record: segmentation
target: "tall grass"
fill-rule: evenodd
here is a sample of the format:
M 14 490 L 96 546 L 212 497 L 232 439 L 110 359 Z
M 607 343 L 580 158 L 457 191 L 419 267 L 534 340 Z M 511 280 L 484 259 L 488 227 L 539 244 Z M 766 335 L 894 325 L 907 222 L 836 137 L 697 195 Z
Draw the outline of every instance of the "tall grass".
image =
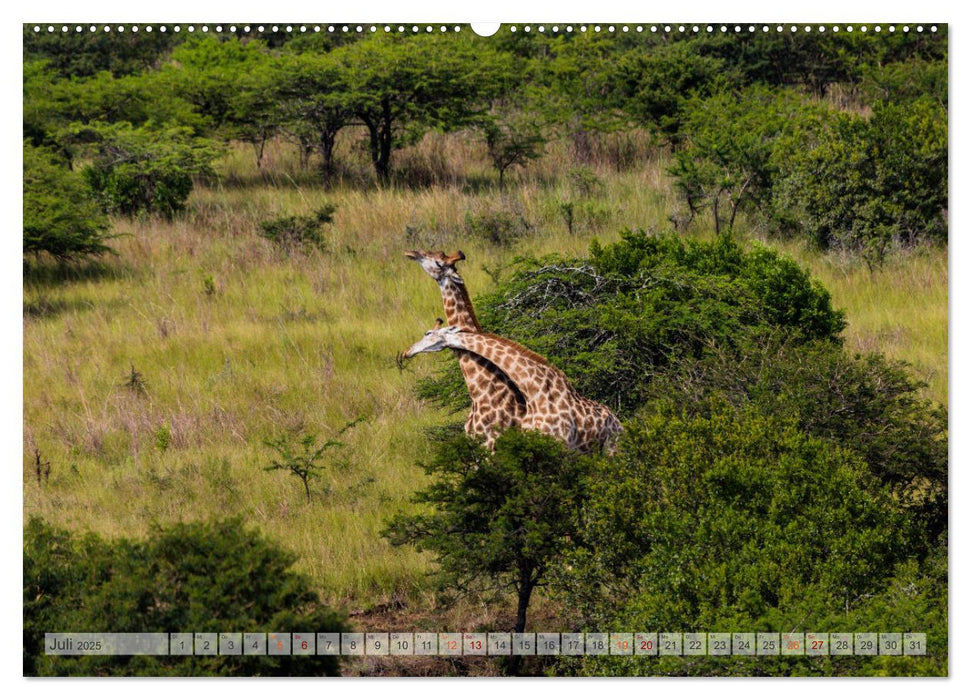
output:
M 57 281 L 34 274 L 24 281 L 24 516 L 39 515 L 62 524 L 114 536 L 143 534 L 157 523 L 240 514 L 297 553 L 327 601 L 365 603 L 422 590 L 429 559 L 408 549 L 393 549 L 378 535 L 386 518 L 403 507 L 424 477 L 419 465 L 428 444 L 424 429 L 454 418 L 414 399 L 414 380 L 451 356 L 425 357 L 400 372 L 394 354 L 417 338 L 442 311 L 437 287 L 402 251 L 410 247 L 461 248 L 468 255 L 463 270 L 473 297 L 490 289 L 493 274 L 519 255 L 584 254 L 593 238 L 611 242 L 623 227 L 669 228 L 668 215 L 679 205 L 666 177 L 664 156 L 635 139 L 635 168 L 604 146 L 588 166 L 604 185 L 599 193 L 578 193 L 565 173 L 576 167 L 570 144 L 553 143 L 542 160 L 514 174 L 505 190 L 500 189 L 478 142 L 461 134 L 429 137 L 397 160 L 422 186 L 375 188 L 363 154 L 352 137 L 341 144 L 342 172 L 324 189 L 315 173 L 301 171 L 295 154 L 284 143 L 271 144 L 262 174 L 247 147 L 234 148 L 220 165 L 221 180 L 196 187 L 185 215 L 171 222 L 152 218 L 113 221 L 118 255 L 102 271 Z M 854 350 L 883 352 L 912 363 L 934 401 L 947 401 L 947 252 L 928 250 L 895 258 L 877 272 L 787 244 L 781 247 L 810 267 L 848 314 L 847 344 Z M 351 431 L 309 504 L 298 481 L 283 472 L 264 472 L 272 453 L 261 442 L 282 432 L 329 434 L 357 415 L 368 419 Z M 338 206 L 321 249 L 283 250 L 258 235 L 258 222 L 283 215 L 309 214 L 328 201 Z M 526 235 L 505 245 L 492 244 L 469 227 L 468 211 L 514 211 L 529 224 Z M 594 213 L 568 230 L 561 203 L 583 200 Z M 33 463 L 35 449 L 51 464 L 51 477 L 38 483 Z M 709 235 L 700 221 L 688 235 Z

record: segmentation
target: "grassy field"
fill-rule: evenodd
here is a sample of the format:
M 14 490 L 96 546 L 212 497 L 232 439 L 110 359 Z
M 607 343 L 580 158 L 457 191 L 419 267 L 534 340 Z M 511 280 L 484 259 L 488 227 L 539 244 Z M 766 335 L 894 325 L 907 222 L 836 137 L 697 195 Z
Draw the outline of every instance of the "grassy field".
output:
M 393 549 L 378 535 L 386 518 L 403 507 L 424 477 L 418 464 L 427 445 L 424 429 L 450 419 L 445 413 L 413 398 L 416 377 L 453 358 L 424 356 L 400 372 L 394 354 L 416 340 L 442 311 L 437 286 L 401 252 L 412 247 L 462 248 L 468 257 L 463 269 L 472 298 L 489 290 L 493 274 L 518 254 L 584 253 L 593 237 L 609 243 L 626 227 L 665 228 L 678 203 L 666 178 L 663 158 L 647 149 L 643 168 L 620 172 L 606 164 L 593 168 L 603 184 L 592 215 L 577 220 L 570 234 L 559 203 L 576 197 L 564 149 L 554 150 L 499 192 L 480 149 L 462 137 L 430 137 L 398 160 L 411 174 L 429 172 L 430 186 L 377 190 L 352 168 L 328 190 L 297 168 L 289 148 L 275 143 L 269 150 L 265 175 L 256 172 L 251 152 L 241 145 L 221 161 L 219 183 L 196 188 L 184 216 L 172 222 L 153 219 L 114 221 L 116 253 L 101 273 L 81 274 L 65 281 L 29 275 L 24 287 L 24 514 L 111 536 L 143 534 L 157 523 L 239 514 L 300 556 L 298 566 L 312 577 L 326 601 L 364 607 L 398 595 L 416 596 L 424 589 L 428 558 L 409 549 Z M 947 402 L 947 251 L 929 249 L 898 255 L 873 274 L 861 263 L 805 251 L 793 242 L 781 247 L 811 269 L 847 313 L 849 348 L 909 361 L 934 401 Z M 263 471 L 273 454 L 262 442 L 286 431 L 317 433 L 325 438 L 359 415 L 367 420 L 350 431 L 308 504 L 299 481 L 286 473 Z M 338 205 L 323 251 L 283 251 L 258 235 L 258 222 L 278 216 L 309 213 L 327 201 Z M 515 244 L 500 247 L 477 236 L 468 214 L 501 211 L 529 224 Z M 35 454 L 51 465 L 49 479 L 36 476 Z M 701 220 L 686 235 L 710 235 Z

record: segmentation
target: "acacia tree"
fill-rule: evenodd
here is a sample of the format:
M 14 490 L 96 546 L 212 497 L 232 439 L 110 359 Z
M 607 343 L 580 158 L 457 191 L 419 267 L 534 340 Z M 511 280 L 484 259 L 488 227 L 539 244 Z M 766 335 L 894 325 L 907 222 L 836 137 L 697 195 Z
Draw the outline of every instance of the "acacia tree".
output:
M 275 93 L 277 118 L 283 131 L 300 145 L 305 164 L 309 154 L 315 151 L 321 155 L 324 173 L 328 175 L 333 172 L 333 153 L 339 131 L 355 122 L 356 113 L 350 92 L 347 73 L 342 65 L 328 54 L 322 55 L 306 53 L 286 56 L 279 58 L 269 71 L 270 84 Z
M 488 109 L 489 101 L 513 80 L 513 58 L 470 38 L 453 36 L 415 38 L 379 37 L 346 46 L 331 53 L 341 62 L 343 76 L 347 78 L 349 103 L 355 116 L 368 129 L 370 157 L 379 181 L 386 183 L 390 180 L 392 152 L 396 149 L 416 141 L 429 129 L 453 130 L 473 123 Z
M 431 462 L 423 468 L 436 479 L 412 498 L 415 503 L 434 506 L 430 514 L 395 516 L 383 534 L 395 545 L 409 544 L 436 552 L 443 584 L 465 592 L 484 583 L 500 591 L 513 590 L 517 595 L 516 632 L 524 632 L 532 591 L 545 584 L 547 576 L 579 527 L 579 512 L 585 500 L 586 475 L 593 462 L 544 434 L 511 430 L 498 437 L 493 454 L 462 434 L 439 444 Z
M 485 122 L 483 126 L 488 153 L 499 175 L 499 187 L 503 188 L 505 172 L 510 168 L 516 166 L 524 167 L 531 161 L 541 157 L 546 142 L 542 126 L 537 119 L 522 110 L 505 108 L 494 110 L 490 119 Z
M 722 93 L 703 99 L 694 99 L 686 105 L 682 136 L 683 148 L 674 154 L 674 164 L 669 171 L 675 178 L 676 187 L 685 199 L 692 218 L 704 209 L 712 210 L 716 234 L 733 229 L 738 212 L 745 209 L 762 209 L 769 204 L 778 168 L 773 154 L 779 137 L 807 122 L 814 109 L 794 94 L 753 87 L 739 93 Z

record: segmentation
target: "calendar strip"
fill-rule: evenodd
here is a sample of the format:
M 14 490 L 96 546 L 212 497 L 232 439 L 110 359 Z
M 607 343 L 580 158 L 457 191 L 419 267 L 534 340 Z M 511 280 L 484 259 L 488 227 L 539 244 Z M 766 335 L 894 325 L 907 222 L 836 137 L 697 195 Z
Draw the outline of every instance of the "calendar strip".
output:
M 820 656 L 923 656 L 927 654 L 925 633 L 878 632 L 834 633 L 795 632 L 546 632 L 532 633 L 488 632 L 305 632 L 247 633 L 182 632 L 178 633 L 46 633 L 45 654 L 53 656 L 116 655 L 200 656 L 222 655 L 312 656 L 317 655 L 374 657 L 407 656 L 765 656 L 789 657 Z

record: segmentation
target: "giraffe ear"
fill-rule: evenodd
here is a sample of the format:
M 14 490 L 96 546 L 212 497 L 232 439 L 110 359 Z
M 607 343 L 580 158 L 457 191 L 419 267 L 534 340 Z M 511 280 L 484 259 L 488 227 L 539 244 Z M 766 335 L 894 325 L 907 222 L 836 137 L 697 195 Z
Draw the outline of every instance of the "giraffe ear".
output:
M 445 258 L 446 263 L 453 265 L 459 261 L 465 260 L 466 258 L 464 254 L 461 250 L 457 250 L 456 252 L 449 256 Z

